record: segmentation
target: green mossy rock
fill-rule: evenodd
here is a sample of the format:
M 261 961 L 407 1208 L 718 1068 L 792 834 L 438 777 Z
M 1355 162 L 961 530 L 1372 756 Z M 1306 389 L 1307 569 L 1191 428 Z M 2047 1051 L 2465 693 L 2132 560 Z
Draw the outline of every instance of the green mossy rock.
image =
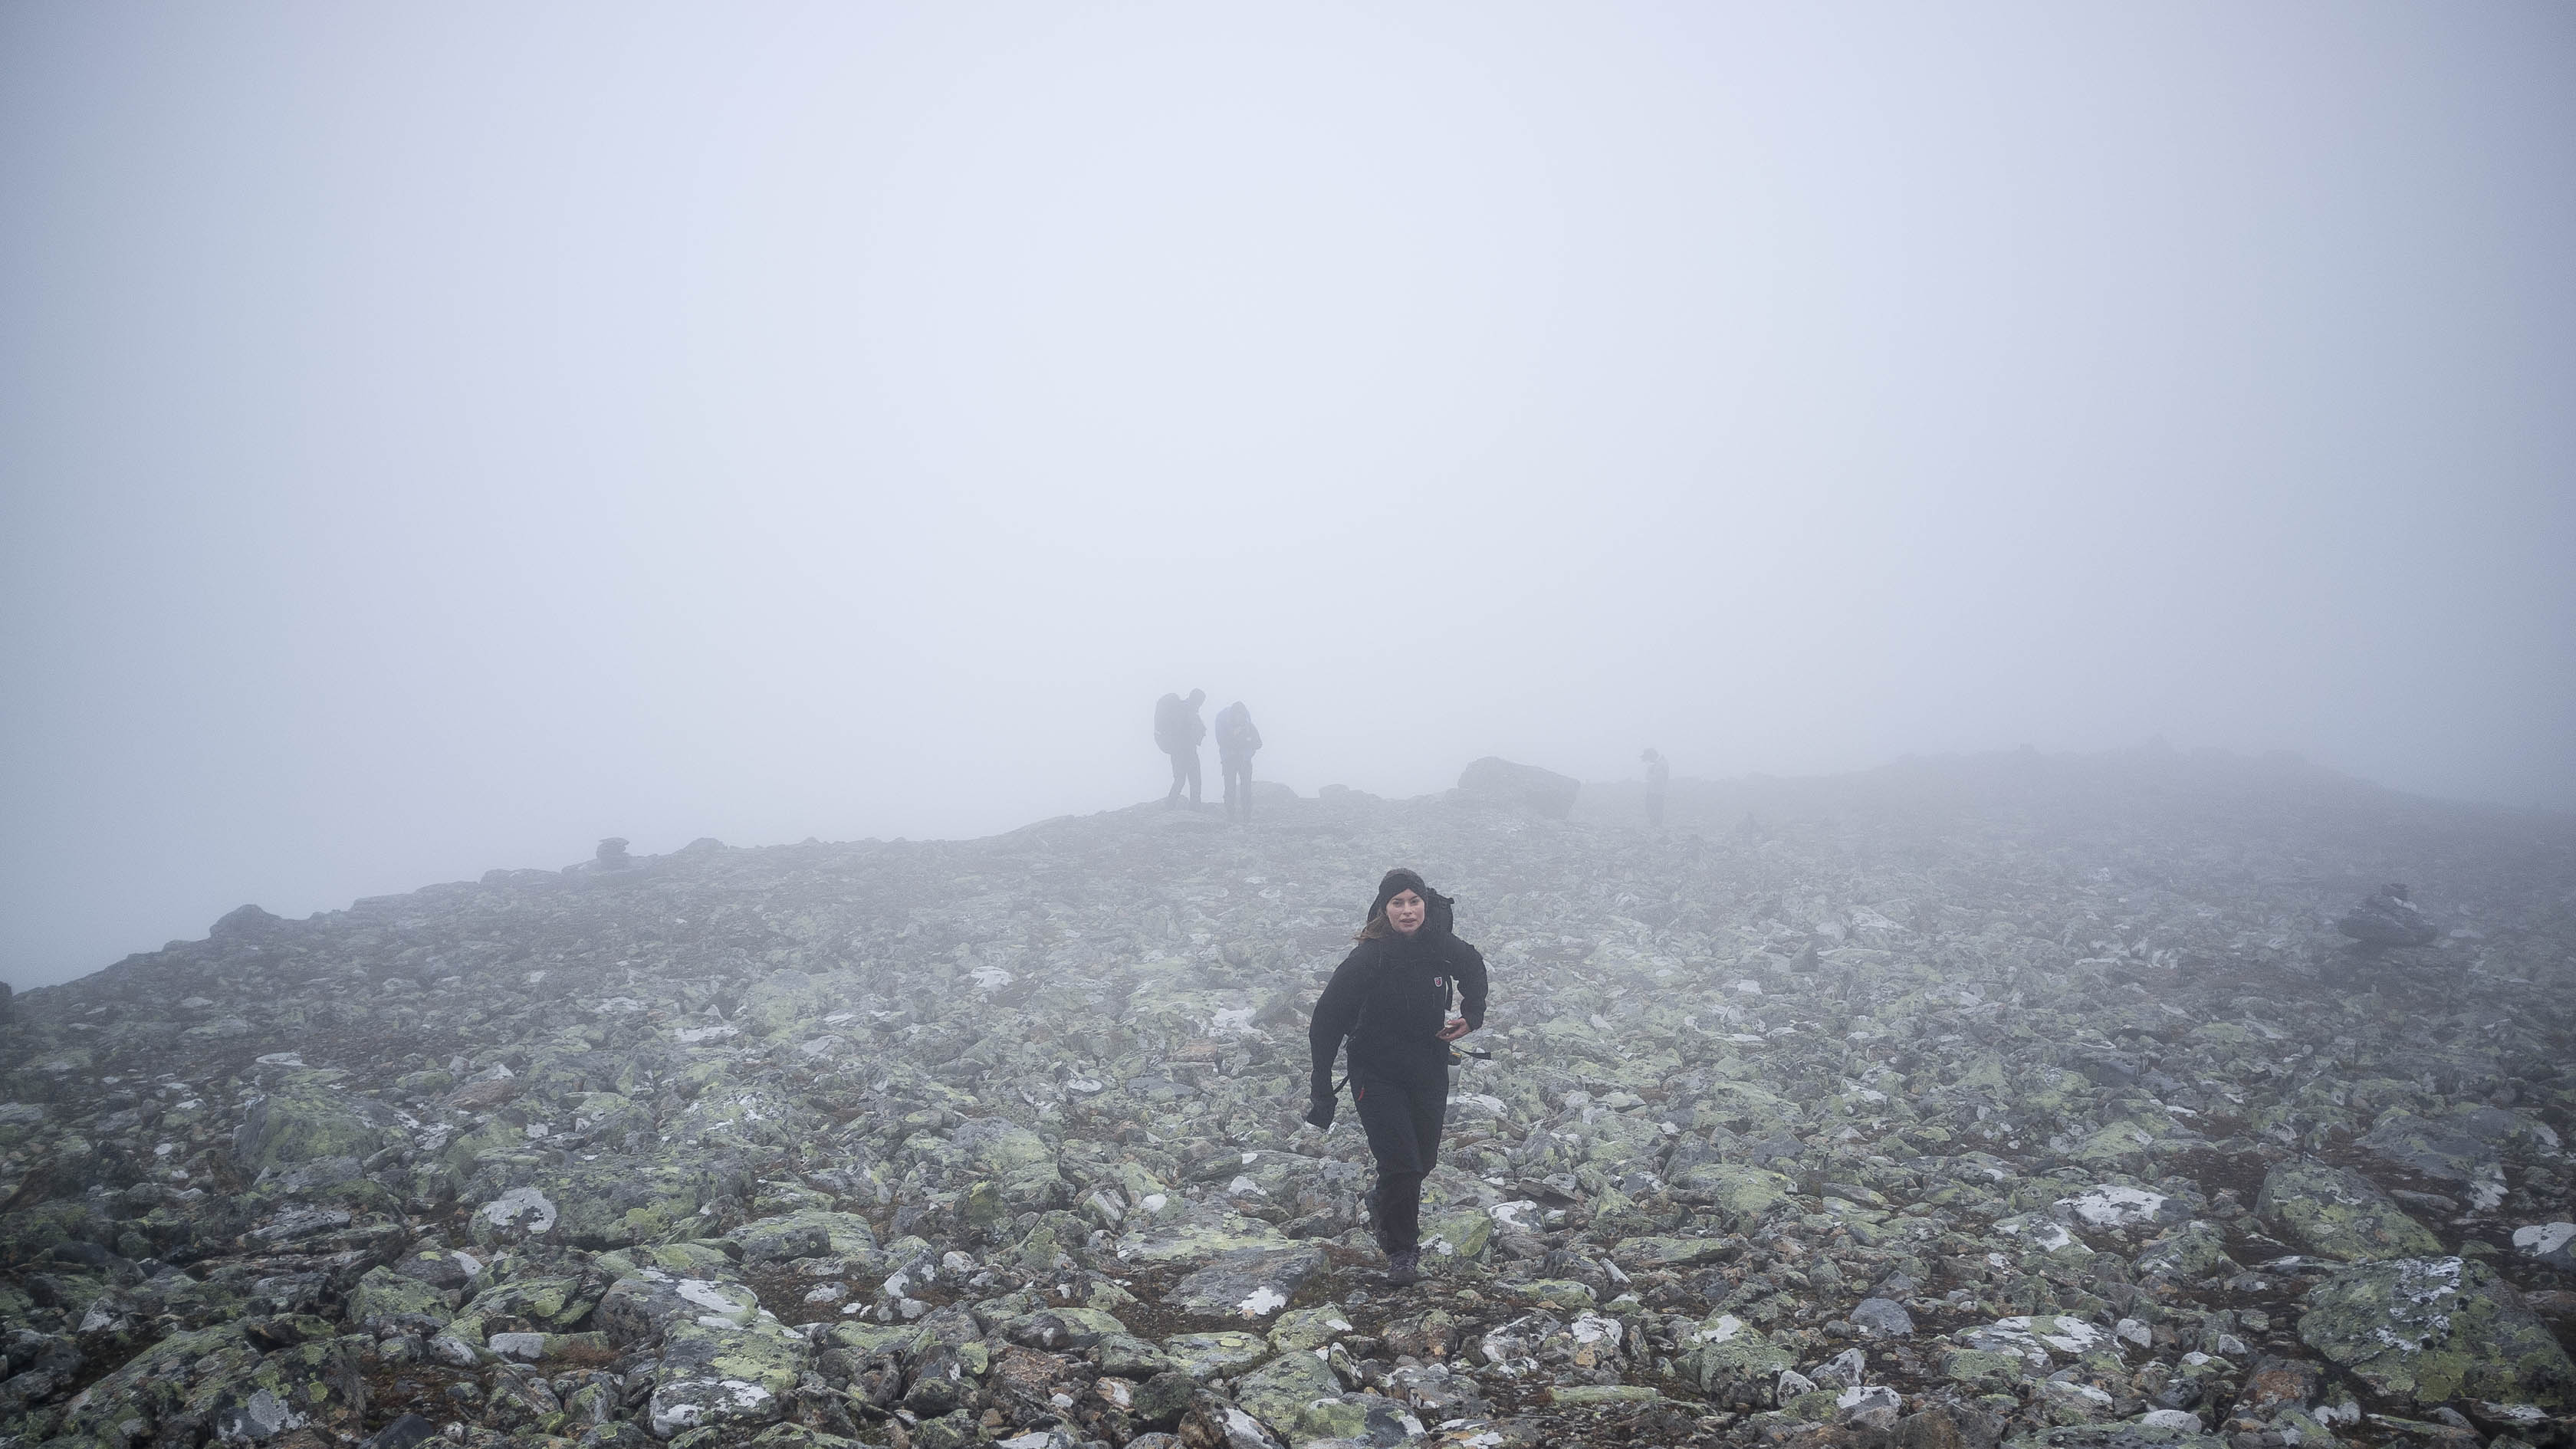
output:
M 1281 1352 L 1308 1351 L 1325 1346 L 1337 1338 L 1354 1330 L 1344 1309 L 1333 1303 L 1325 1303 L 1314 1308 L 1294 1310 L 1282 1314 L 1269 1330 L 1268 1338 L 1272 1346 Z
M 2135 1267 L 2140 1276 L 2190 1282 L 2234 1271 L 2236 1265 L 2227 1253 L 2225 1236 L 2216 1224 L 2203 1220 L 2191 1220 L 2160 1237 L 2138 1253 Z
M 1474 1260 L 1483 1257 L 1492 1242 L 1494 1221 L 1483 1210 L 1469 1207 L 1426 1214 L 1421 1224 L 1421 1242 L 1427 1256 L 1452 1257 L 1462 1260 Z
M 2512 1290 L 2483 1262 L 2452 1257 L 2396 1260 L 2350 1268 L 2310 1291 L 2298 1328 L 2299 1338 L 2379 1393 L 2429 1407 L 2462 1397 L 2561 1411 L 2576 1405 L 2576 1369 L 2564 1348 Z
M 58 1449 L 123 1449 L 134 1440 L 127 1425 L 138 1424 L 147 1443 L 155 1425 L 187 1415 L 224 1442 L 259 1441 L 302 1427 L 353 1427 L 365 1394 L 354 1356 L 319 1318 L 267 1319 L 269 1334 L 303 1332 L 303 1340 L 265 1353 L 246 1340 L 243 1325 L 229 1324 L 163 1339 L 72 1399 L 51 1445 Z
M 726 1238 L 740 1247 L 747 1262 L 764 1262 L 828 1256 L 862 1259 L 878 1251 L 875 1235 L 866 1219 L 855 1214 L 807 1209 L 756 1220 L 732 1231 Z
M 1173 1264 L 1202 1265 L 1224 1254 L 1249 1250 L 1281 1251 L 1300 1246 L 1267 1223 L 1222 1210 L 1199 1210 L 1148 1224 L 1118 1238 L 1114 1253 L 1122 1261 L 1153 1265 Z
M 1233 1398 L 1244 1410 L 1282 1436 L 1296 1437 L 1301 1412 L 1323 1398 L 1338 1400 L 1343 1387 L 1329 1366 L 1312 1352 L 1286 1353 L 1235 1381 Z M 1304 1438 L 1331 1437 L 1309 1433 Z
M 1758 1224 L 1765 1214 L 1790 1198 L 1794 1184 L 1781 1174 L 1741 1164 L 1727 1163 L 1704 1163 L 1682 1170 L 1670 1183 L 1674 1190 L 1706 1203 L 1722 1215 L 1731 1231 L 1743 1232 Z
M 1202 1382 L 1210 1378 L 1230 1377 L 1271 1357 L 1274 1351 L 1267 1337 L 1247 1332 L 1223 1331 L 1208 1333 L 1187 1333 L 1164 1338 L 1161 1348 L 1172 1359 L 1178 1371 Z
M 563 1331 L 588 1316 L 601 1300 L 606 1285 L 601 1280 L 538 1275 L 488 1287 L 467 1304 L 467 1313 L 486 1318 L 508 1315 L 526 1319 L 541 1330 Z
M 1739 1409 L 1768 1407 L 1778 1374 L 1796 1366 L 1796 1357 L 1732 1315 L 1718 1314 L 1703 1323 L 1692 1335 L 1692 1341 L 1675 1360 L 1678 1375 L 1719 1406 Z
M 2440 1242 L 2367 1179 L 2352 1170 L 2315 1163 L 2284 1163 L 2271 1169 L 2258 1196 L 2255 1211 L 2318 1256 L 2357 1262 L 2438 1256 L 2442 1250 Z
M 1722 1260 L 1730 1250 L 1721 1239 L 1656 1236 L 1641 1236 L 1621 1239 L 1613 1250 L 1613 1256 L 1626 1267 L 1652 1269 L 1700 1266 Z
M 351 1291 L 346 1305 L 349 1322 L 369 1330 L 398 1325 L 418 1331 L 433 1331 L 446 1323 L 451 1315 L 444 1292 L 382 1266 L 370 1269 Z
M 291 1073 L 251 1107 L 233 1140 L 233 1159 L 246 1176 L 254 1177 L 271 1168 L 326 1158 L 342 1157 L 367 1158 L 386 1144 L 391 1112 L 372 1100 L 332 1090 L 326 1072 Z
M 1559 1386 L 1551 1391 L 1551 1401 L 1559 1407 L 1575 1407 L 1654 1402 L 1662 1399 L 1663 1395 L 1651 1386 L 1615 1384 L 1611 1385 L 1581 1385 Z

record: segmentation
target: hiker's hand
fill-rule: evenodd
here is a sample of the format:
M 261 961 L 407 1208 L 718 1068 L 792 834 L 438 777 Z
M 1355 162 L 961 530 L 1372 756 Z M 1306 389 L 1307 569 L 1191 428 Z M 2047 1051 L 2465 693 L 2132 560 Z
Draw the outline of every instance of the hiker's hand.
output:
M 1463 1017 L 1449 1019 L 1442 1029 L 1437 1033 L 1438 1039 L 1447 1042 L 1453 1042 L 1462 1038 L 1474 1029 Z
M 1310 1097 L 1309 1108 L 1303 1120 L 1318 1129 L 1329 1130 L 1337 1111 L 1337 1097 L 1332 1095 Z

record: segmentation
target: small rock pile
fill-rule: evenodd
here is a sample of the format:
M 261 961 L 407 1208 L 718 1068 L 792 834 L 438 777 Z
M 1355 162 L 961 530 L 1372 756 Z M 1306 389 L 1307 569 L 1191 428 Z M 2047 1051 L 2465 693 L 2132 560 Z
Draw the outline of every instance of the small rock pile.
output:
M 904 1449 L 1753 1443 L 1917 1448 L 2555 1444 L 2571 1438 L 2576 1211 L 2562 1133 L 2576 1127 L 2576 824 L 2418 802 L 2274 762 L 2154 754 L 1925 762 L 1829 782 L 1674 783 L 1666 830 L 1650 835 L 1615 789 L 1385 801 L 1347 790 L 1279 800 L 1248 830 L 1157 806 L 1047 822 L 985 841 L 612 852 L 564 871 L 506 871 L 291 922 L 245 906 L 209 934 L 16 999 L 0 1048 L 0 1444 L 894 1444 Z M 1404 862 L 1452 892 L 1494 974 L 1486 1060 L 1459 1072 L 1443 1161 L 1426 1188 L 1426 1281 L 1389 1288 L 1360 1221 L 1368 1154 L 1355 1126 L 1303 1127 L 1304 1015 L 1382 869 Z M 2408 940 L 2347 939 L 2386 879 L 2411 881 Z

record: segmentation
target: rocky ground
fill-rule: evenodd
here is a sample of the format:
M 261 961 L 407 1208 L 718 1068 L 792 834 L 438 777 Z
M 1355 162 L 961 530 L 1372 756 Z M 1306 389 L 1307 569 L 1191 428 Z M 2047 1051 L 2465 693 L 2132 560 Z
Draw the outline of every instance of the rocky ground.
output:
M 2420 802 L 2284 763 L 2156 752 L 1913 763 L 1838 781 L 1675 784 L 1665 829 L 1648 830 L 1633 786 L 1532 801 L 1266 796 L 1255 825 L 1145 806 L 969 842 L 717 846 L 436 887 L 294 922 L 246 906 L 191 941 L 19 998 L 0 1036 L 0 1443 L 67 1445 L 526 1443 L 1172 1445 L 1848 1444 L 1892 1448 L 2562 1444 L 2571 1440 L 2576 1068 L 2576 821 Z M 1385 867 L 1403 862 L 1452 892 L 1493 970 L 1488 1060 L 1460 1072 L 1420 1286 L 1389 1289 L 1357 1219 L 1367 1160 L 1349 1112 L 1329 1135 L 1302 1126 L 1303 1014 Z

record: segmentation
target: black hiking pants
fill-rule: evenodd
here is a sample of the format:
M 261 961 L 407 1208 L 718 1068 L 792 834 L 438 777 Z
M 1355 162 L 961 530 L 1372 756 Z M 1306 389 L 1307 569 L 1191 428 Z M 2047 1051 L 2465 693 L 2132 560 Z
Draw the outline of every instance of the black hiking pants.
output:
M 1198 752 L 1194 747 L 1186 751 L 1169 751 L 1173 769 L 1173 782 L 1166 799 L 1167 805 L 1177 805 L 1185 785 L 1192 805 L 1197 806 L 1201 800 L 1201 776 Z
M 1226 757 L 1221 755 L 1221 766 L 1224 802 L 1229 816 L 1249 820 L 1251 798 L 1251 757 Z
M 1426 1175 L 1435 1166 L 1449 1086 L 1447 1069 L 1426 1075 L 1382 1075 L 1353 1070 L 1351 1081 L 1355 1105 L 1376 1163 L 1377 1183 L 1369 1196 L 1379 1245 L 1390 1254 L 1419 1248 L 1421 1188 Z

